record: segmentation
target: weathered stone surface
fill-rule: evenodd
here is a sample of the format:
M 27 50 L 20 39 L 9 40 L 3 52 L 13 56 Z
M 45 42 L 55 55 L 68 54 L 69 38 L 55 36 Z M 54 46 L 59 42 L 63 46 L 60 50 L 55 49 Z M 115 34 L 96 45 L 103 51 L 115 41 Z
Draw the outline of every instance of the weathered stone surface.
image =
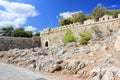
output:
M 120 51 L 120 29 L 118 32 L 117 39 L 116 39 L 114 47 L 115 47 L 116 51 Z
M 91 70 L 90 75 L 92 76 L 96 76 L 93 74 L 99 74 L 101 70 L 99 67 L 95 67 Z
M 39 45 L 40 41 L 39 43 L 39 37 L 35 39 L 34 37 L 33 41 L 32 40 L 32 38 L 28 38 L 16 37 L 12 37 L 0 36 L 0 50 L 5 50 L 6 52 L 6 50 L 18 48 L 23 49 L 28 48 L 32 48 L 32 42 L 33 42 L 35 41 L 38 43 L 34 43 L 35 48 L 36 47 L 39 47 L 40 43 Z
M 88 54 L 90 51 L 84 48 L 85 47 L 80 47 L 79 52 L 84 54 Z
M 75 42 L 70 42 L 72 43 L 68 43 L 67 42 L 66 47 L 77 47 L 77 43 Z
M 78 66 L 77 68 L 78 70 L 84 68 L 85 67 L 85 63 L 83 62 L 81 62 Z
M 36 64 L 34 63 L 32 64 L 30 64 L 29 67 L 30 70 L 34 71 L 36 67 Z
M 0 58 L 4 56 L 4 52 L 0 52 Z
M 112 72 L 108 71 L 106 73 L 105 71 L 104 77 L 103 75 L 102 80 L 115 80 Z

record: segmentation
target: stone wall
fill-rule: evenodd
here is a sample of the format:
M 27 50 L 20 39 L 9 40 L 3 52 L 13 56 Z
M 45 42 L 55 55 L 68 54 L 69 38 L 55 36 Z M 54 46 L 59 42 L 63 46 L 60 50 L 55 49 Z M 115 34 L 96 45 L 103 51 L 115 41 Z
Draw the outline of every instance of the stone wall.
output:
M 103 35 L 107 35 L 110 30 L 114 32 L 117 31 L 120 25 L 120 17 L 116 18 L 112 18 L 112 16 L 106 15 L 99 19 L 101 21 L 95 22 L 97 21 L 93 22 L 95 20 L 89 20 L 86 22 L 83 23 L 85 24 L 77 23 L 76 23 L 68 25 L 62 26 L 55 28 L 52 29 L 50 28 L 47 29 L 42 31 L 40 34 L 41 42 L 42 47 L 52 46 L 56 46 L 60 44 L 63 44 L 62 40 L 64 35 L 65 35 L 66 31 L 66 30 L 70 28 L 73 32 L 77 39 L 78 41 L 80 37 L 79 36 L 79 32 L 81 32 L 85 31 L 90 30 L 92 26 L 98 26 Z
M 7 50 L 17 48 L 23 49 L 26 48 L 31 48 L 33 46 L 39 47 L 40 45 L 39 39 L 40 40 L 39 38 L 28 38 L 14 37 L 6 37 L 2 36 L 1 38 L 0 36 L 0 50 Z M 34 41 L 34 45 L 33 43 Z

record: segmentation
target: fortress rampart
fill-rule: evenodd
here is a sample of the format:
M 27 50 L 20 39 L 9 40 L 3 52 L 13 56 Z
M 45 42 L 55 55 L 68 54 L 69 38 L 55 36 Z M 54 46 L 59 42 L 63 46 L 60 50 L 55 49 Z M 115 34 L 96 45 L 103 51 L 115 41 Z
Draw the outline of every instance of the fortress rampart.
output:
M 94 19 L 89 19 L 83 22 L 85 23 L 81 24 L 83 23 L 76 23 L 68 25 L 62 26 L 55 28 L 52 29 L 50 28 L 44 30 L 40 33 L 40 37 L 27 38 L 15 37 L 3 37 L 5 36 L 0 37 L 0 50 L 7 50 L 17 48 L 23 49 L 25 48 L 40 47 L 55 46 L 63 44 L 62 40 L 65 34 L 67 29 L 71 29 L 77 40 L 79 40 L 80 36 L 79 37 L 79 32 L 90 31 L 92 26 L 98 26 L 100 31 L 102 32 L 101 34 L 105 36 L 109 34 L 110 30 L 113 30 L 111 31 L 116 32 L 120 27 L 120 14 L 118 14 L 118 18 L 113 18 L 112 16 L 108 15 L 104 15 L 103 17 L 99 18 L 99 21 L 95 21 Z
M 103 17 L 99 18 L 99 21 L 95 21 L 94 19 L 89 19 L 83 22 L 85 23 L 81 24 L 83 23 L 76 23 L 68 25 L 62 26 L 55 28 L 52 29 L 50 28 L 44 30 L 40 33 L 41 43 L 42 47 L 52 46 L 56 46 L 60 44 L 62 44 L 62 42 L 63 36 L 64 36 L 67 29 L 71 29 L 76 37 L 78 41 L 79 37 L 79 32 L 81 32 L 86 31 L 91 29 L 91 27 L 95 25 L 96 26 L 98 26 L 103 35 L 107 35 L 110 29 L 111 30 L 114 32 L 117 31 L 120 25 L 120 14 L 118 14 L 118 18 L 113 18 L 112 16 L 108 15 L 104 15 Z
M 0 39 L 0 50 L 7 50 L 17 48 L 23 49 L 26 48 L 32 48 L 34 46 L 35 47 L 39 47 L 40 45 L 40 38 L 38 37 L 28 38 L 14 37 L 9 37 L 1 36 Z

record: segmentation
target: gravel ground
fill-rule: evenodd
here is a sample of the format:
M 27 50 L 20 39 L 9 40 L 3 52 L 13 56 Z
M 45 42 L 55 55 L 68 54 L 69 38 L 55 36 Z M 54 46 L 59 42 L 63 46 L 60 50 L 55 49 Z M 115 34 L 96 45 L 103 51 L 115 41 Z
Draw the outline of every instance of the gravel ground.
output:
M 46 79 L 45 76 L 41 75 L 37 73 L 35 73 L 26 69 L 17 67 L 10 65 L 2 63 L 0 63 L 0 80 L 49 80 L 51 79 Z

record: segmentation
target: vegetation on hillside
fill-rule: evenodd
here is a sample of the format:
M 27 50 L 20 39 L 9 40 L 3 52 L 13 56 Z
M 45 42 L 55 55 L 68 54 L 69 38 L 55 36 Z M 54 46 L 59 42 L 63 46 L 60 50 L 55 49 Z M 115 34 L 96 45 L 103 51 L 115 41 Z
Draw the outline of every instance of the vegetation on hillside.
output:
M 88 42 L 91 38 L 92 40 L 92 34 L 88 31 L 84 32 L 81 32 L 79 33 L 80 37 L 80 41 L 79 39 L 80 44 L 84 45 L 88 44 Z
M 17 37 L 25 37 L 30 38 L 34 36 L 40 36 L 40 33 L 38 31 L 37 33 L 33 35 L 33 32 L 31 31 L 25 31 L 25 29 L 23 28 L 17 28 L 15 29 L 11 26 L 7 26 L 9 27 L 4 27 L 0 29 L 1 30 L 3 31 L 1 32 L 0 33 L 3 37 L 4 36 Z
M 35 36 L 40 36 L 40 32 L 38 32 L 33 35 Z
M 85 20 L 90 19 L 96 19 L 94 20 L 98 21 L 100 17 L 104 16 L 105 14 L 110 15 L 114 15 L 112 16 L 116 18 L 116 16 L 117 18 L 119 13 L 120 15 L 120 10 L 109 10 L 102 6 L 98 6 L 96 7 L 92 10 L 90 14 L 84 14 L 81 12 L 74 13 L 71 17 L 67 18 L 65 18 L 61 17 L 60 20 L 59 24 L 60 26 L 67 25 L 69 24 L 78 22 L 83 23 Z
M 76 42 L 76 39 L 71 29 L 67 29 L 66 32 L 65 36 L 64 36 L 62 41 L 64 42 L 62 43 L 66 43 L 64 44 L 71 42 Z

